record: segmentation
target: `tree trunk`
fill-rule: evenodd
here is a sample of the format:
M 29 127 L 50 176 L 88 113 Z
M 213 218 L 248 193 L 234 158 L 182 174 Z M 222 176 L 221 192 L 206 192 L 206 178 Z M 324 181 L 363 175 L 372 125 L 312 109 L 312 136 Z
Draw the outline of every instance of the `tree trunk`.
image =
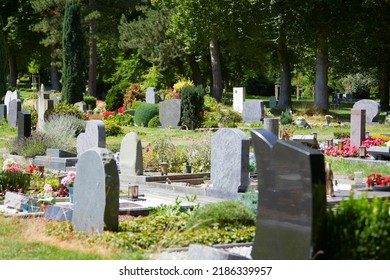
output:
M 9 46 L 8 51 L 9 69 L 9 85 L 12 87 L 16 87 L 17 85 L 17 80 L 18 74 L 17 63 L 13 47 L 11 46 Z
M 327 112 L 329 109 L 329 99 L 328 84 L 327 86 L 328 80 L 328 69 L 329 65 L 328 56 L 328 52 L 327 37 L 326 32 L 320 32 L 318 39 L 318 48 L 316 58 L 316 68 L 315 87 L 315 91 L 314 102 L 316 109 L 322 112 Z
M 380 103 L 381 111 L 389 111 L 389 95 L 390 69 L 390 55 L 386 55 L 381 62 L 377 65 L 378 71 L 378 88 L 380 96 Z
M 200 68 L 198 63 L 193 55 L 189 55 L 191 56 L 188 56 L 188 60 L 190 65 L 190 67 L 192 71 L 193 81 L 196 86 L 203 85 L 201 73 Z
M 222 84 L 222 74 L 218 45 L 217 40 L 214 36 L 209 42 L 209 46 L 211 61 L 212 78 L 213 82 L 212 89 L 212 93 L 213 97 L 218 101 L 216 102 L 221 102 L 222 98 L 223 85 Z
M 88 95 L 91 96 L 97 96 L 96 90 L 97 86 L 96 80 L 97 74 L 97 65 L 96 67 L 97 61 L 97 51 L 95 35 L 96 35 L 96 20 L 92 19 L 89 26 L 90 39 L 89 52 L 89 63 L 88 84 Z M 94 0 L 89 0 L 89 7 L 92 12 L 96 9 L 96 1 Z
M 288 53 L 286 41 L 284 34 L 280 33 L 277 42 L 277 49 L 278 57 L 280 65 L 280 91 L 278 103 L 278 109 L 285 111 L 286 109 L 290 109 L 291 105 L 291 70 Z

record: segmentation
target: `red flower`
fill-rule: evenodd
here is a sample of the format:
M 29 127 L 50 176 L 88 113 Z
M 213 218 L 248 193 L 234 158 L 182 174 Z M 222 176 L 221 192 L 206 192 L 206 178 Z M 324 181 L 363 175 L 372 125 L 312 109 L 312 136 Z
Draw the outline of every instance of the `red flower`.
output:
M 38 167 L 34 165 L 29 165 L 25 170 L 26 172 L 32 174 L 36 171 L 38 171 Z
M 117 109 L 118 113 L 121 113 L 121 115 L 124 111 L 124 106 L 122 106 Z
M 105 117 L 112 116 L 116 113 L 110 111 L 106 111 L 104 112 L 103 112 L 102 116 Z

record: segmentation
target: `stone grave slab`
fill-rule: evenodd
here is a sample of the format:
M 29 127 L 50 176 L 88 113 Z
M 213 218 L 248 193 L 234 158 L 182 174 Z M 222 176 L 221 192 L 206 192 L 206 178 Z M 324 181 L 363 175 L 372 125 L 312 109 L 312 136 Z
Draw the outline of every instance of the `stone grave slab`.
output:
M 38 156 L 34 157 L 33 162 L 34 165 L 39 166 L 43 166 L 48 169 L 59 170 L 64 171 L 68 171 L 74 168 L 76 165 L 78 161 L 77 155 L 74 154 L 63 150 L 57 149 L 47 149 L 46 151 L 46 155 L 44 156 Z
M 381 111 L 380 108 L 380 104 L 377 102 L 373 100 L 369 99 L 363 99 L 358 101 L 354 104 L 352 109 L 358 109 L 365 110 L 366 112 L 365 117 L 366 123 L 370 123 L 377 122 L 377 119 Z
M 95 234 L 101 234 L 103 230 L 118 231 L 119 195 L 119 177 L 117 168 L 113 153 L 107 149 L 95 147 L 88 150 L 81 154 L 76 169 L 76 177 L 74 185 L 74 206 L 73 210 L 72 223 L 75 229 L 87 233 L 88 235 Z
M 156 88 L 152 87 L 148 87 L 146 93 L 146 103 L 157 104 L 158 102 L 157 92 Z
M 119 163 L 121 172 L 121 176 L 128 176 L 143 175 L 143 162 L 142 149 L 142 145 L 141 141 L 138 136 L 136 132 L 130 132 L 124 137 L 121 143 L 120 154 L 120 158 Z
M 234 87 L 233 90 L 233 110 L 237 112 L 242 113 L 243 111 L 243 104 L 245 100 L 245 97 L 246 91 L 244 87 Z
M 242 116 L 244 122 L 247 123 L 257 123 L 264 119 L 264 105 L 263 101 L 259 100 L 254 100 L 252 101 L 247 101 L 243 103 Z
M 180 125 L 181 117 L 181 100 L 179 99 L 170 99 L 172 100 L 167 100 L 159 103 L 159 117 L 161 125 L 164 128 L 180 128 L 179 123 Z
M 187 256 L 187 260 L 247 260 L 249 259 L 244 256 L 242 256 L 234 253 L 230 253 L 221 249 L 219 249 L 208 246 L 197 244 L 191 244 L 189 247 Z
M 390 147 L 375 146 L 371 146 L 367 151 L 369 154 L 377 160 L 390 160 Z
M 29 197 L 25 195 L 18 193 L 7 191 L 4 198 L 4 205 L 5 207 L 14 209 L 18 211 L 22 211 L 23 209 L 24 204 L 28 203 L 29 201 Z
M 17 126 L 17 122 L 18 112 L 22 111 L 21 110 L 21 101 L 17 99 L 14 99 L 9 102 L 9 107 L 7 107 L 8 115 L 8 126 L 11 127 L 16 128 Z
M 324 157 L 321 152 L 292 141 L 278 140 L 276 136 L 265 130 L 251 130 L 257 165 L 259 197 L 256 226 L 256 231 L 252 254 L 253 260 L 266 259 L 278 260 L 301 259 L 311 259 L 321 250 L 325 251 L 324 244 L 324 232 L 326 209 L 326 197 Z
M 44 213 L 44 218 L 60 221 L 70 221 L 72 220 L 73 210 L 72 208 L 73 207 L 56 204 L 54 205 L 48 205 L 45 212 Z
M 77 152 L 79 156 L 86 151 L 91 148 L 96 147 L 105 148 L 106 144 L 106 134 L 105 127 L 103 121 L 99 120 L 91 120 L 87 122 L 86 129 L 85 133 L 81 133 L 77 138 Z
M 315 135 L 293 135 L 292 140 L 299 143 L 303 144 L 309 147 L 314 149 L 318 149 L 320 148 L 319 144 Z
M 207 195 L 222 198 L 237 197 L 239 192 L 245 192 L 250 185 L 249 170 L 249 155 L 250 139 L 243 131 L 233 128 L 222 128 L 213 135 L 211 141 L 211 174 L 212 188 L 207 189 Z

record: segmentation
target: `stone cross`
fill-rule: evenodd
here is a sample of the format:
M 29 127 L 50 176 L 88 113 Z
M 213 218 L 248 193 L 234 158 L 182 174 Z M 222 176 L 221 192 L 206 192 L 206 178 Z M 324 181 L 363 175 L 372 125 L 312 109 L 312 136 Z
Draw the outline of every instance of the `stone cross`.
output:
M 249 156 L 250 138 L 245 133 L 238 129 L 222 128 L 213 135 L 211 141 L 211 174 L 212 188 L 207 190 L 207 194 L 210 196 L 225 198 L 233 197 L 237 197 L 239 192 L 245 192 L 250 184 L 249 172 Z
M 252 251 L 253 260 L 266 259 L 278 260 L 301 259 L 311 259 L 324 250 L 324 242 L 326 203 L 325 170 L 323 153 L 296 142 L 279 140 L 275 135 L 265 130 L 251 130 L 255 153 L 258 176 L 258 205 L 255 240 Z
M 76 177 L 74 185 L 74 208 L 72 218 L 72 222 L 75 230 L 84 232 L 89 235 L 103 233 L 103 230 L 114 231 L 118 231 L 119 197 L 119 177 L 117 168 L 113 153 L 107 149 L 95 147 L 90 149 L 82 154 L 79 159 L 76 169 Z

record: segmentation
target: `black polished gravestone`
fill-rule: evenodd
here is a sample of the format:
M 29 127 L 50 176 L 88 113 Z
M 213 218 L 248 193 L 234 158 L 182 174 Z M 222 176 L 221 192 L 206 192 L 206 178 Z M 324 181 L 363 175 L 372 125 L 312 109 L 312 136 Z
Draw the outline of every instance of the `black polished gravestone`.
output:
M 18 114 L 17 120 L 18 124 L 18 143 L 25 141 L 25 139 L 30 137 L 31 135 L 31 114 L 29 113 L 19 111 Z
M 323 154 L 302 144 L 291 141 L 278 140 L 277 136 L 265 130 L 251 130 L 257 165 L 259 198 L 255 240 L 252 251 L 252 259 L 263 259 L 285 260 L 294 259 L 312 259 L 321 256 L 320 252 L 324 250 L 324 232 L 326 209 L 325 174 L 324 159 Z

